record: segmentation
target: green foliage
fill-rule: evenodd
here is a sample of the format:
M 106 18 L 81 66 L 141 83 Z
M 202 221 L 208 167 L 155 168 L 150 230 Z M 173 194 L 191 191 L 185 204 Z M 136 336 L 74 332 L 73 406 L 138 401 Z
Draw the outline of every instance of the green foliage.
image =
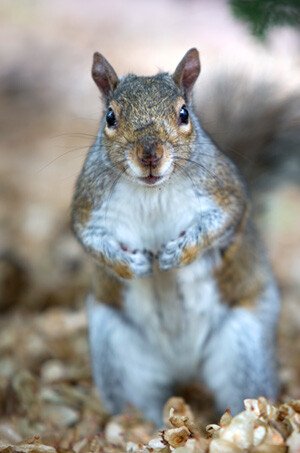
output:
M 286 25 L 286 24 L 300 27 L 300 0 L 230 0 L 231 6 L 235 15 L 249 23 L 252 33 L 261 38 L 264 38 L 269 28 L 275 25 Z

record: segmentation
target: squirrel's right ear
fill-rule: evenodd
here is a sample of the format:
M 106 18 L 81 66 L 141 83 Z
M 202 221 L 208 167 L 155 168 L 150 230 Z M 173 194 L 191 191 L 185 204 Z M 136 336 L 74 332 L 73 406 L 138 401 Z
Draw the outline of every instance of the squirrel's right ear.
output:
M 107 97 L 113 92 L 117 85 L 119 80 L 117 75 L 115 71 L 108 61 L 99 53 L 95 52 L 93 57 L 92 74 L 93 79 L 100 90 L 105 97 Z
M 196 48 L 191 48 L 184 56 L 178 65 L 173 75 L 173 79 L 177 86 L 183 89 L 185 95 L 188 95 L 192 89 L 200 73 L 200 62 L 199 53 Z

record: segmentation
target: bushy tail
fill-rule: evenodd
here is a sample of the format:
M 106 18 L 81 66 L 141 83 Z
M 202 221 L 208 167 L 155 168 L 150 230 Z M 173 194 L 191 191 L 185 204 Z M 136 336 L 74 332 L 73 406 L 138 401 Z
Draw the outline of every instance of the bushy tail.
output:
M 208 69 L 202 80 L 200 76 L 198 89 L 196 93 L 195 107 L 205 129 L 223 152 L 224 152 L 236 163 L 252 190 L 266 188 L 272 184 L 288 180 L 300 184 L 300 79 L 296 77 L 296 70 L 291 70 L 286 75 L 281 67 L 281 73 L 278 72 L 278 65 L 267 64 L 257 59 L 255 65 L 250 67 L 249 63 L 234 69 L 220 62 L 217 69 Z

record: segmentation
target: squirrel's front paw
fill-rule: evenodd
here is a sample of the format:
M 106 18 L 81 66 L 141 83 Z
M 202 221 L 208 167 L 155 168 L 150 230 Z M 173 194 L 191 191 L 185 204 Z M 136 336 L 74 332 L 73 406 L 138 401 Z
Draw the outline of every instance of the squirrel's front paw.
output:
M 200 231 L 200 227 L 194 227 L 182 233 L 177 239 L 169 241 L 167 244 L 162 247 L 160 253 L 159 251 L 158 260 L 160 269 L 164 270 L 168 270 L 174 268 L 184 266 L 190 263 L 195 260 L 199 253 L 201 249 L 198 238 Z
M 117 250 L 115 250 L 113 260 L 106 259 L 105 262 L 119 277 L 126 279 L 130 279 L 136 277 L 141 277 L 149 275 L 152 271 L 152 267 L 153 255 L 150 251 L 144 250 L 130 250 L 128 247 L 121 243 L 122 244 L 118 244 Z

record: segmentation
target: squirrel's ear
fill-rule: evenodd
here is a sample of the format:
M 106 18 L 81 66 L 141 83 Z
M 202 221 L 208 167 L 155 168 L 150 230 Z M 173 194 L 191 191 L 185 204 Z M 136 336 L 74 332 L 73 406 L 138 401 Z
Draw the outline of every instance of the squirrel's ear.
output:
M 191 48 L 184 56 L 178 65 L 173 75 L 173 79 L 176 84 L 181 88 L 182 88 L 185 94 L 189 94 L 200 73 L 200 64 L 199 53 L 196 48 Z
M 115 71 L 108 61 L 99 53 L 95 52 L 93 57 L 92 74 L 93 79 L 101 92 L 106 98 L 113 92 L 117 85 L 119 80 L 117 75 Z

